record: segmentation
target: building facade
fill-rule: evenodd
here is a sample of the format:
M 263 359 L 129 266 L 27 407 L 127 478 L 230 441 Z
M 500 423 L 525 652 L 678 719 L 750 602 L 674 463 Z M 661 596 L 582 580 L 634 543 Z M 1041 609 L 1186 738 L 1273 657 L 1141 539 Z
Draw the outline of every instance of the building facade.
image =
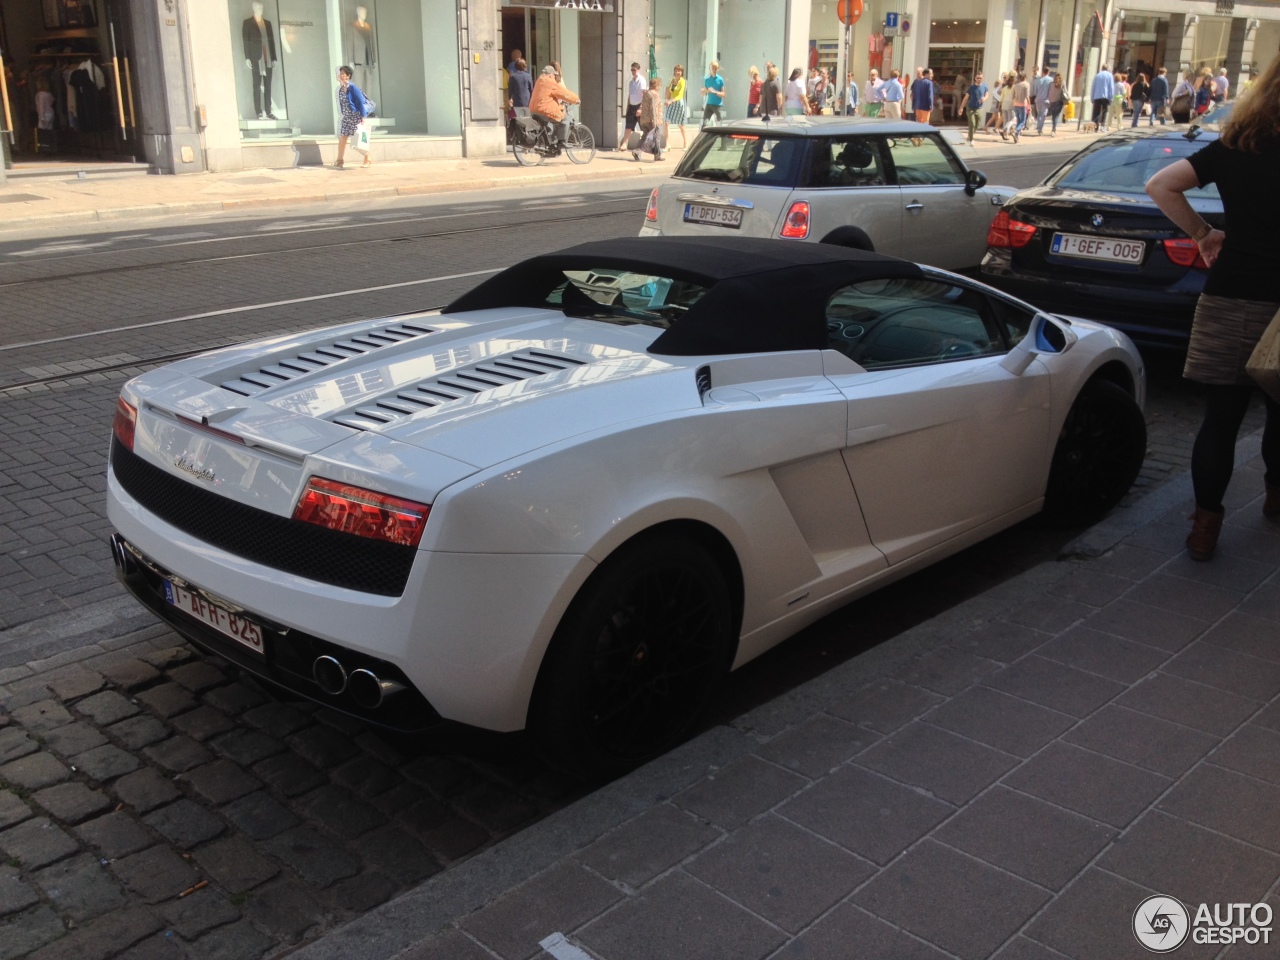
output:
M 545 64 L 558 63 L 566 85 L 582 97 L 578 115 L 605 149 L 618 147 L 630 62 L 666 82 L 677 64 L 686 68 L 688 113 L 696 124 L 705 104 L 702 80 L 715 60 L 725 81 L 725 117 L 746 116 L 750 68 L 776 63 L 782 72 L 820 67 L 864 81 L 869 69 L 932 67 L 945 92 L 979 69 L 992 78 L 1008 68 L 1046 64 L 1079 90 L 1101 61 L 1132 69 L 1227 67 L 1235 84 L 1280 53 L 1280 0 L 865 0 L 859 21 L 847 28 L 838 21 L 836 0 L 0 0 L 0 44 L 17 159 L 51 153 L 145 160 L 165 174 L 318 164 L 335 159 L 339 118 L 335 72 L 344 63 L 377 107 L 375 135 L 380 159 L 502 155 L 505 150 L 505 66 L 518 48 L 536 76 Z M 54 121 L 44 130 L 36 96 L 52 93 Z M 934 119 L 951 120 L 950 97 Z

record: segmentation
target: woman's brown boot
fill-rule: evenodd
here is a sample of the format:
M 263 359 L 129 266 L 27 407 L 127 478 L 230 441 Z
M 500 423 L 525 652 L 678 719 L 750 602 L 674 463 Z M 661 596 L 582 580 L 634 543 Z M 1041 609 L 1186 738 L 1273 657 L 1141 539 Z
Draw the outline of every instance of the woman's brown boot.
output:
M 1211 559 L 1219 537 L 1224 518 L 1224 512 L 1216 512 L 1197 507 L 1190 518 L 1193 522 L 1192 529 L 1186 540 L 1186 545 L 1190 558 L 1196 561 L 1207 561 Z
M 1280 486 L 1266 483 L 1266 495 L 1262 509 L 1265 517 L 1272 519 L 1280 519 Z

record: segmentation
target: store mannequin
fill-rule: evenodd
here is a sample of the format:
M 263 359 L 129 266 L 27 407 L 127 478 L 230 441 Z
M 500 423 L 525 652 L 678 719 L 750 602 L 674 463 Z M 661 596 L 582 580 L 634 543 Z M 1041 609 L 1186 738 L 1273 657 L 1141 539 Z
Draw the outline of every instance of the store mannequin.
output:
M 254 106 L 258 119 L 276 119 L 272 109 L 272 71 L 278 60 L 273 23 L 264 19 L 264 3 L 255 1 L 251 5 L 252 15 L 243 21 L 242 30 L 245 63 L 253 73 L 253 88 Z
M 353 69 L 353 82 L 372 99 L 376 100 L 378 96 L 375 89 L 376 79 L 373 72 L 377 66 L 377 54 L 375 32 L 372 24 L 368 18 L 368 8 L 360 4 L 356 9 L 356 19 L 350 24 L 347 32 L 346 59 Z

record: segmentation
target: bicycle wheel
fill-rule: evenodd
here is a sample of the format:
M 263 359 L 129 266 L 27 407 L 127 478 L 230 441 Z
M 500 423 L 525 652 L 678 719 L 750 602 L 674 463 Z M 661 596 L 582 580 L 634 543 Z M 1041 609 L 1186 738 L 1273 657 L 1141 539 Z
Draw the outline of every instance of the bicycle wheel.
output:
M 580 124 L 576 124 L 569 131 L 565 148 L 567 155 L 571 162 L 578 164 L 585 164 L 592 160 L 596 151 L 594 136 L 588 128 Z
M 519 144 L 515 144 L 512 149 L 516 160 L 521 166 L 535 166 L 541 164 L 544 159 L 544 154 L 536 147 L 530 147 Z

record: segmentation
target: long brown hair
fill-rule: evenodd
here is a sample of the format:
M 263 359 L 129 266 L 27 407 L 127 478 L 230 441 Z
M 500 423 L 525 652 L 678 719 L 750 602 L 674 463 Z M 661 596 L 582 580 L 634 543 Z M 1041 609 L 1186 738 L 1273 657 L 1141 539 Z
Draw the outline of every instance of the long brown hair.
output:
M 1227 148 L 1259 154 L 1264 140 L 1280 137 L 1280 58 L 1275 58 L 1261 75 L 1253 80 L 1248 90 L 1239 98 L 1219 137 Z

